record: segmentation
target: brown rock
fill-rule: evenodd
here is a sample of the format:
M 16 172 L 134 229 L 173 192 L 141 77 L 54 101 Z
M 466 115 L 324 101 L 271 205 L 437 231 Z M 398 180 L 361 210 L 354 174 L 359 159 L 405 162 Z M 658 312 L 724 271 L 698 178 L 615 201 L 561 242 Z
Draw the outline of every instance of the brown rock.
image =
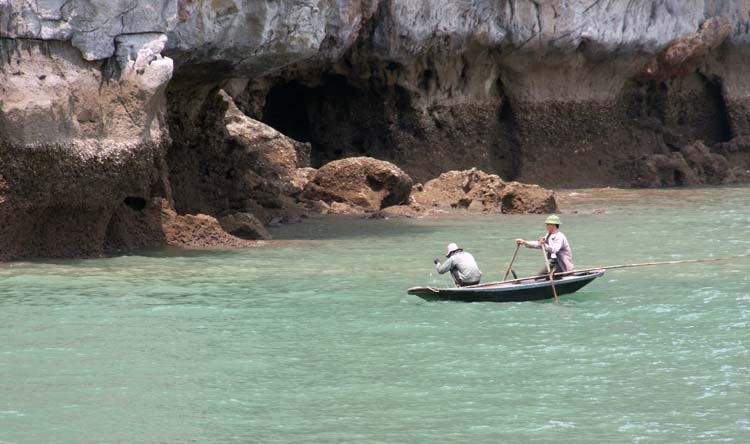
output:
M 222 90 L 218 94 L 225 101 L 227 108 L 224 117 L 224 121 L 228 135 L 236 143 L 244 148 L 245 154 L 256 160 L 264 177 L 272 179 L 286 179 L 293 176 L 298 166 L 297 147 L 299 143 L 289 138 L 267 125 L 247 116 L 239 110 L 230 96 Z
M 718 154 L 714 153 L 700 141 L 696 141 L 681 148 L 681 153 L 690 167 L 696 174 L 702 184 L 721 184 L 728 175 L 728 166 L 726 158 Z
M 727 17 L 712 17 L 704 22 L 698 31 L 675 40 L 664 49 L 647 62 L 642 74 L 646 78 L 662 81 L 678 75 L 683 75 L 695 68 L 695 65 L 713 49 L 717 48 L 730 34 L 732 30 L 732 23 Z
M 696 141 L 668 154 L 661 154 L 645 155 L 636 160 L 634 164 L 634 180 L 633 185 L 639 187 L 689 186 L 707 184 L 720 184 L 730 182 L 736 177 L 734 171 L 730 170 L 727 158 L 720 154 L 713 152 L 700 141 Z
M 168 206 L 163 200 L 160 215 L 162 228 L 167 245 L 185 248 L 208 248 L 231 247 L 245 247 L 257 245 L 257 242 L 245 240 L 231 235 L 224 231 L 218 221 L 214 217 L 203 214 L 191 215 L 179 215 Z
M 505 183 L 498 175 L 490 175 L 474 168 L 466 171 L 451 171 L 441 174 L 438 178 L 430 180 L 423 185 L 414 187 L 411 197 L 416 204 L 429 208 L 454 209 L 478 212 L 528 213 L 549 213 L 557 211 L 557 206 L 553 192 L 535 185 L 529 185 L 516 182 Z
M 304 190 L 305 186 L 313 179 L 317 171 L 316 169 L 308 167 L 304 168 L 300 168 L 296 169 L 292 176 L 292 184 L 294 188 L 294 194 L 297 194 Z
M 370 218 L 377 219 L 402 218 L 411 218 L 424 216 L 428 213 L 425 208 L 416 204 L 410 205 L 396 205 L 384 208 L 370 215 Z
M 162 219 L 161 215 L 163 207 L 168 207 L 167 201 L 159 197 L 148 202 L 142 200 L 143 207 L 137 206 L 129 202 L 124 202 L 115 210 L 107 228 L 105 247 L 105 251 L 111 254 L 150 248 L 162 247 L 168 244 L 162 226 Z
M 533 184 L 524 184 L 517 182 L 508 182 L 504 189 L 504 194 L 501 201 L 501 213 L 528 213 L 545 214 L 557 212 L 558 208 L 555 197 L 554 192 Z
M 173 93 L 174 103 L 179 103 L 179 99 L 195 94 L 200 100 L 172 108 L 172 118 L 181 122 L 181 130 L 173 135 L 174 142 L 167 158 L 170 168 L 170 182 L 173 192 L 175 209 L 182 214 L 205 214 L 220 215 L 241 212 L 253 213 L 265 225 L 276 219 L 294 221 L 299 219 L 301 211 L 290 197 L 300 193 L 309 162 L 310 145 L 290 139 L 269 126 L 242 113 L 230 95 L 221 89 L 205 91 L 188 91 L 178 90 Z
M 331 162 L 325 165 L 318 170 L 312 180 L 305 185 L 302 197 L 309 200 L 321 200 L 330 204 L 334 202 L 345 203 L 350 206 L 357 207 L 364 212 L 376 211 L 387 206 L 399 204 L 407 201 L 412 184 L 411 178 L 399 168 L 388 162 L 365 157 L 354 157 Z M 331 212 L 336 211 L 332 204 Z
M 724 183 L 746 183 L 750 182 L 750 136 L 739 136 L 726 143 L 720 143 L 713 147 L 714 152 L 723 156 L 727 161 L 729 169 L 727 176 L 724 180 Z
M 634 181 L 633 185 L 637 187 L 651 187 L 672 186 L 695 185 L 700 182 L 681 154 L 677 153 L 672 153 L 669 155 L 659 154 L 645 155 L 635 161 Z
M 254 240 L 259 239 L 266 240 L 271 239 L 271 235 L 266 229 L 257 217 L 249 213 L 243 212 L 238 212 L 219 218 L 219 222 L 221 226 L 227 233 L 240 238 Z
M 366 214 L 362 207 L 357 206 L 347 202 L 337 202 L 333 201 L 330 205 L 328 209 L 328 214 L 349 215 L 361 215 Z

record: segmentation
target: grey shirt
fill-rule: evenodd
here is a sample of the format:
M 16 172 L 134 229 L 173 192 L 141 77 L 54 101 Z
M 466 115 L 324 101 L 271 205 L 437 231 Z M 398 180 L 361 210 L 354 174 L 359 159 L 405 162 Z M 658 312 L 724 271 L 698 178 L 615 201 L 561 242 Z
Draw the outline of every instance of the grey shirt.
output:
M 443 274 L 454 269 L 457 271 L 459 279 L 461 283 L 470 283 L 479 282 L 482 274 L 474 258 L 470 253 L 463 251 L 458 251 L 453 254 L 443 263 L 436 264 L 436 269 L 438 273 Z

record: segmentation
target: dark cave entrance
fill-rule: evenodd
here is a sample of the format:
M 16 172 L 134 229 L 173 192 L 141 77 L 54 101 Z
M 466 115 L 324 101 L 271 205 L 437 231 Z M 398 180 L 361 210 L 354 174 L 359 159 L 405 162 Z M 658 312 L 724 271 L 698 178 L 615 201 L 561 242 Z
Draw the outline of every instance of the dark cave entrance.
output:
M 521 158 L 522 156 L 521 143 L 519 139 L 519 126 L 513 109 L 509 97 L 503 95 L 502 104 L 498 110 L 497 118 L 500 124 L 500 128 L 505 136 L 504 138 L 498 137 L 498 140 L 494 156 L 495 161 L 494 170 L 506 180 L 513 181 L 517 178 L 521 168 Z M 502 84 L 498 78 L 499 89 L 502 91 Z M 504 143 L 500 142 L 502 140 L 506 141 Z
M 127 206 L 134 210 L 138 211 L 142 211 L 146 207 L 147 203 L 146 198 L 129 196 L 124 199 L 123 203 Z
M 295 80 L 276 85 L 270 89 L 266 96 L 261 120 L 286 135 L 299 141 L 311 143 L 311 163 L 313 167 L 318 167 L 330 161 L 354 155 L 370 155 L 368 148 L 372 142 L 368 129 L 368 119 L 362 119 L 372 108 L 368 101 L 368 95 L 352 86 L 344 75 L 328 74 L 322 76 L 316 87 L 309 87 Z
M 636 120 L 642 128 L 654 130 L 665 135 L 665 142 L 673 150 L 677 150 L 681 147 L 695 140 L 702 140 L 708 145 L 730 141 L 733 137 L 730 118 L 724 96 L 721 79 L 710 77 L 697 72 L 687 76 L 660 82 L 654 81 L 633 83 L 624 97 L 627 115 Z
M 267 94 L 263 114 L 263 121 L 289 137 L 302 142 L 312 142 L 312 133 L 310 119 L 309 105 L 317 95 L 315 90 L 305 86 L 294 80 L 289 82 L 272 87 Z
M 713 107 L 716 111 L 715 116 L 715 136 L 718 142 L 728 142 L 733 138 L 731 126 L 728 110 L 724 97 L 723 90 L 723 85 L 717 80 L 706 80 L 705 86 L 707 95 L 713 102 Z

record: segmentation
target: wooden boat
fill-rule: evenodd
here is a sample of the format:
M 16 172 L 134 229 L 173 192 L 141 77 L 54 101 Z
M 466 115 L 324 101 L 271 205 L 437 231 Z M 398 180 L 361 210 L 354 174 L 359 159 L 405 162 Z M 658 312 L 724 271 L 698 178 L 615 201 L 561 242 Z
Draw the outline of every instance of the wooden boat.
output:
M 578 272 L 572 272 L 552 281 L 545 276 L 538 276 L 457 288 L 413 287 L 407 290 L 408 294 L 417 296 L 428 301 L 496 302 L 517 302 L 550 299 L 554 297 L 552 286 L 553 281 L 557 296 L 573 293 L 604 274 L 604 269 L 591 269 Z

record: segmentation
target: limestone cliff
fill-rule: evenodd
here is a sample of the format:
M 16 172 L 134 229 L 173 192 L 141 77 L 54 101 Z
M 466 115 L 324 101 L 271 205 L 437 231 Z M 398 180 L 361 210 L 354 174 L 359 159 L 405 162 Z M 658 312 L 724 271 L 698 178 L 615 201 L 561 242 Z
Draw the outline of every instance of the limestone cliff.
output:
M 241 77 L 249 80 L 246 88 L 234 97 L 244 112 L 312 146 L 313 167 L 344 156 L 368 155 L 393 161 L 418 180 L 427 180 L 448 169 L 478 166 L 504 177 L 556 187 L 604 185 L 631 186 L 644 183 L 641 156 L 667 155 L 698 139 L 711 146 L 748 133 L 749 78 L 743 74 L 748 57 L 750 3 L 746 0 L 717 2 L 692 0 L 576 1 L 374 1 L 355 0 L 334 2 L 181 2 L 181 21 L 170 35 L 167 52 L 177 61 L 176 79 L 214 77 Z M 747 160 L 711 178 L 715 182 L 747 180 Z
M 0 0 L 0 258 L 101 254 L 113 245 L 133 245 L 115 235 L 135 226 L 133 219 L 156 220 L 141 213 L 151 208 L 163 215 L 162 198 L 181 213 L 204 212 L 219 217 L 251 213 L 263 222 L 298 218 L 293 208 L 298 188 L 289 170 L 347 157 L 368 156 L 393 162 L 417 181 L 426 181 L 448 170 L 478 168 L 506 179 L 537 183 L 553 188 L 587 186 L 657 186 L 750 181 L 750 77 L 745 75 L 750 57 L 750 0 L 490 0 L 82 0 Z M 268 165 L 268 153 L 280 149 L 283 167 Z M 284 134 L 271 136 L 268 127 Z

